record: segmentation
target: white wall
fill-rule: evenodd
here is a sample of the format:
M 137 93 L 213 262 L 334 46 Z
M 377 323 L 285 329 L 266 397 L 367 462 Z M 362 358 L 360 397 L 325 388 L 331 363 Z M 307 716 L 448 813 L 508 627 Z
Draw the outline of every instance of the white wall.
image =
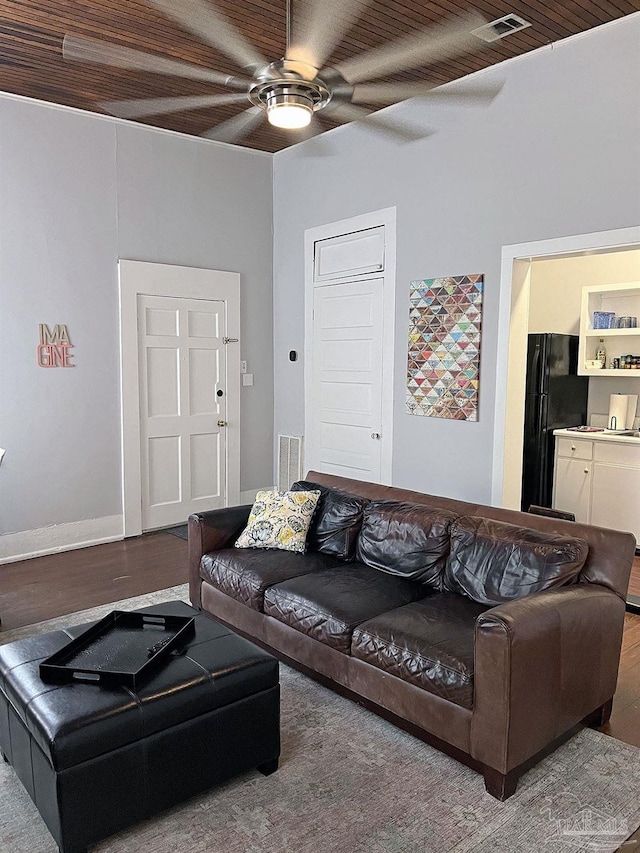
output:
M 104 534 L 121 530 L 120 424 L 117 261 L 123 258 L 236 271 L 241 274 L 242 320 L 242 355 L 255 375 L 255 386 L 242 392 L 242 490 L 248 490 L 272 483 L 272 173 L 270 156 L 3 95 L 0 99 L 0 315 L 3 356 L 0 362 L 1 412 L 0 445 L 8 450 L 0 471 L 0 532 L 6 534 L 81 523 Z M 76 368 L 44 370 L 36 365 L 38 323 L 67 323 L 74 348 Z M 10 551 L 13 542 L 29 543 L 29 535 L 0 541 L 0 551 Z
M 533 260 L 531 267 L 531 285 L 529 311 L 529 334 L 552 332 L 559 334 L 579 334 L 582 291 L 583 287 L 625 282 L 640 281 L 640 250 L 606 252 L 578 256 Z
M 587 286 L 640 281 L 640 249 L 620 252 L 607 252 L 574 257 L 535 260 L 531 265 L 531 277 L 529 333 L 552 332 L 564 334 L 578 334 L 581 305 L 582 288 Z M 588 419 L 594 414 L 608 414 L 609 398 L 611 393 L 640 394 L 640 378 L 590 377 L 589 384 Z M 640 400 L 637 413 L 640 417 Z
M 277 432 L 300 434 L 303 430 L 303 365 L 286 360 L 289 349 L 303 350 L 303 239 L 304 229 L 391 205 L 397 208 L 397 288 L 395 401 L 393 482 L 399 486 L 490 502 L 496 365 L 507 353 L 497 351 L 497 335 L 501 247 L 509 244 L 624 227 L 640 223 L 640 113 L 638 109 L 640 16 L 636 15 L 483 72 L 481 80 L 506 79 L 504 90 L 488 109 L 428 107 L 417 100 L 389 109 L 389 115 L 440 129 L 437 134 L 403 147 L 358 127 L 345 127 L 329 135 L 335 156 L 304 156 L 315 148 L 311 141 L 274 156 L 274 240 L 275 423 Z M 472 423 L 413 417 L 404 412 L 409 280 L 413 279 L 484 272 L 485 284 L 479 422 Z

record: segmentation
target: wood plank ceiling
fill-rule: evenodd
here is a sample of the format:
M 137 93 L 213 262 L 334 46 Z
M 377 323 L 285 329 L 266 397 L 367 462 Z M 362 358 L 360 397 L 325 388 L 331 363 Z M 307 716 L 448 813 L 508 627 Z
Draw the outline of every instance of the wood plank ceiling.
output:
M 151 74 L 64 62 L 60 53 L 64 33 L 97 37 L 118 44 L 234 74 L 241 71 L 227 58 L 138 0 L 0 0 L 0 90 L 101 113 L 98 103 L 102 101 L 215 93 L 217 88 L 204 83 Z M 385 78 L 389 80 L 447 82 L 483 68 L 640 10 L 640 3 L 627 0 L 595 0 L 560 3 L 550 0 L 536 0 L 526 3 L 515 0 L 478 0 L 474 3 L 440 0 L 431 3 L 420 0 L 373 0 L 329 60 L 331 64 L 473 8 L 490 21 L 512 12 L 523 17 L 531 26 L 500 41 L 484 46 L 473 55 Z M 277 59 L 283 56 L 285 45 L 285 0 L 217 0 L 217 5 L 266 58 Z M 143 123 L 197 135 L 246 108 L 233 105 L 147 118 Z M 273 153 L 293 142 L 286 132 L 272 128 L 266 122 L 239 144 Z M 321 124 L 328 129 L 333 124 L 324 117 Z

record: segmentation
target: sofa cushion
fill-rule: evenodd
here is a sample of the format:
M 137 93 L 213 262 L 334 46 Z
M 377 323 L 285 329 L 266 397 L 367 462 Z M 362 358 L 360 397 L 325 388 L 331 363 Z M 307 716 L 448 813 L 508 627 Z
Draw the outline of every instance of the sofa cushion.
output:
M 473 705 L 474 628 L 476 618 L 488 608 L 454 593 L 436 593 L 418 601 L 384 613 L 357 626 L 353 633 L 351 652 L 353 656 L 425 690 L 470 710 Z
M 308 481 L 298 481 L 292 485 L 291 490 L 320 490 L 321 494 L 316 512 L 312 521 L 307 540 L 310 549 L 334 555 L 345 561 L 353 561 L 355 557 L 356 542 L 362 524 L 363 512 L 368 500 L 330 487 L 318 485 Z
M 335 565 L 339 562 L 335 557 L 317 552 L 304 555 L 286 551 L 228 548 L 209 553 L 202 557 L 200 568 L 201 577 L 226 594 L 254 609 L 262 612 L 264 593 L 269 586 L 313 571 Z
M 443 572 L 449 549 L 449 534 L 450 526 L 457 516 L 449 511 L 411 503 L 384 500 L 371 502 L 365 509 L 363 523 L 357 543 L 357 560 L 378 570 L 407 578 L 441 589 Z
M 307 534 L 321 493 L 317 490 L 313 491 L 281 492 L 270 490 L 259 490 L 257 494 L 246 526 L 235 543 L 236 548 L 264 548 L 284 550 L 305 554 Z
M 349 654 L 353 629 L 357 624 L 383 612 L 419 599 L 427 592 L 422 585 L 403 578 L 394 577 L 358 563 L 348 563 L 332 568 L 324 569 L 269 587 L 264 595 L 264 612 L 295 629 L 329 646 Z
M 520 598 L 538 591 L 575 582 L 587 556 L 588 544 L 584 540 L 522 527 L 479 517 L 460 517 L 451 525 L 451 548 L 445 571 L 444 582 L 446 589 L 467 596 L 473 600 L 490 606 Z

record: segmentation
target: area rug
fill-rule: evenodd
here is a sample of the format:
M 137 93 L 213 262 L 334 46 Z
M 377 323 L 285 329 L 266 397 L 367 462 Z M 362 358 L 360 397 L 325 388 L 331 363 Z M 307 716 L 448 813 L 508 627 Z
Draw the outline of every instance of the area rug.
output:
M 282 755 L 280 770 L 268 778 L 252 771 L 93 847 L 95 853 L 281 853 L 452 853 L 575 853 L 582 851 L 616 851 L 640 823 L 640 750 L 598 732 L 585 729 L 524 776 L 514 796 L 502 804 L 485 793 L 481 777 L 369 712 L 282 665 Z M 56 847 L 32 803 L 9 766 L 0 764 L 0 850 L 5 853 L 56 853 Z M 96 618 L 113 608 L 111 604 L 1 635 L 3 642 Z M 187 600 L 186 585 L 116 603 L 128 609 L 177 598 Z

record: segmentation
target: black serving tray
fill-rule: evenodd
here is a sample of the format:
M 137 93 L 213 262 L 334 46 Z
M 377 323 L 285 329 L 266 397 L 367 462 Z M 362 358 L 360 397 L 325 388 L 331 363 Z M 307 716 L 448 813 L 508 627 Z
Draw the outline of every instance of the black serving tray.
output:
M 194 617 L 156 614 L 114 610 L 48 658 L 40 663 L 40 676 L 43 681 L 55 683 L 81 682 L 109 686 L 119 685 L 134 688 L 160 665 L 164 662 L 171 652 L 193 637 L 195 632 Z

